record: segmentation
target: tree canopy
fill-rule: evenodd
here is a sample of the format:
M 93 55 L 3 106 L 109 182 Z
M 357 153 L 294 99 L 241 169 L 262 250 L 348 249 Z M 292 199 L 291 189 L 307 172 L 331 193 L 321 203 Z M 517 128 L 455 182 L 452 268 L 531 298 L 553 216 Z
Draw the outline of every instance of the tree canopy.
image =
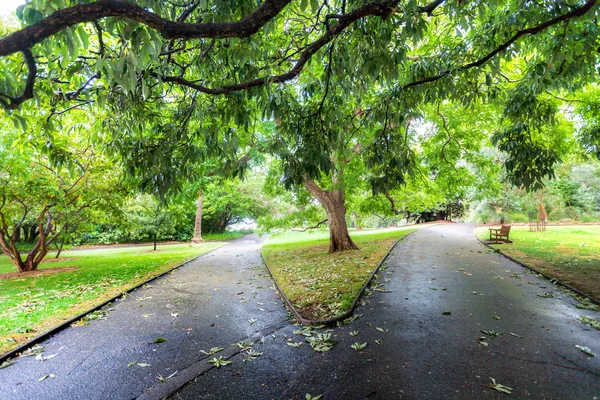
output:
M 185 180 L 196 180 L 211 171 L 241 177 L 253 159 L 269 153 L 279 161 L 282 182 L 288 188 L 305 186 L 323 205 L 333 199 L 330 209 L 346 209 L 347 198 L 367 192 L 389 201 L 391 213 L 407 211 L 397 207 L 407 184 L 420 191 L 420 182 L 434 182 L 434 187 L 420 205 L 456 201 L 475 185 L 484 189 L 500 173 L 493 166 L 496 160 L 506 168 L 501 177 L 524 189 L 539 189 L 572 147 L 598 154 L 600 135 L 597 90 L 599 48 L 598 7 L 596 0 L 476 1 L 448 0 L 421 1 L 317 0 L 214 1 L 196 0 L 180 3 L 154 0 L 118 1 L 32 0 L 17 10 L 21 28 L 4 27 L 0 35 L 0 104 L 24 133 L 34 129 L 36 136 L 44 136 L 50 159 L 59 159 L 52 132 L 70 127 L 70 114 L 82 109 L 90 114 L 90 135 L 111 155 L 118 155 L 127 172 L 141 186 L 162 196 Z M 565 115 L 566 109 L 583 116 L 577 128 Z M 498 151 L 486 151 L 489 138 Z

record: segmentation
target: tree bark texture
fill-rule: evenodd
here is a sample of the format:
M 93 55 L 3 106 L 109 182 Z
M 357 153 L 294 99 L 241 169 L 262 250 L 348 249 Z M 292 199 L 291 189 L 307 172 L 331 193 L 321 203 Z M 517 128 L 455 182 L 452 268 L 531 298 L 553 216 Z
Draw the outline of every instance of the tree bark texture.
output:
M 358 248 L 349 235 L 346 219 L 345 194 L 343 189 L 339 189 L 330 191 L 321 189 L 312 179 L 306 179 L 304 184 L 307 190 L 319 201 L 326 211 L 329 223 L 330 239 L 329 253 L 338 252 L 348 250 L 357 250 Z
M 194 235 L 191 241 L 193 243 L 200 243 L 204 241 L 201 230 L 203 210 L 203 193 L 204 192 L 200 191 L 196 204 L 197 208 L 196 211 L 194 231 Z

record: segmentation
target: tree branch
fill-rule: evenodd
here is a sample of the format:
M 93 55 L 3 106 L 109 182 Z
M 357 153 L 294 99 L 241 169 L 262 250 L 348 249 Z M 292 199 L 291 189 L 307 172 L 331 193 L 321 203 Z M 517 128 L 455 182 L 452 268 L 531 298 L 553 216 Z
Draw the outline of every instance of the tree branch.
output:
M 25 51 L 49 37 L 71 26 L 86 22 L 93 22 L 106 17 L 120 17 L 139 22 L 156 30 L 164 37 L 168 39 L 229 38 L 233 37 L 242 38 L 251 36 L 258 32 L 262 27 L 276 16 L 289 4 L 292 0 L 266 0 L 263 4 L 250 14 L 238 21 L 234 22 L 202 23 L 197 24 L 173 21 L 163 18 L 152 12 L 129 2 L 118 0 L 101 0 L 91 3 L 78 5 L 57 11 L 51 15 L 0 40 L 0 56 L 6 56 L 19 51 Z
M 291 231 L 300 232 L 304 232 L 310 229 L 316 229 L 320 227 L 320 226 L 328 221 L 328 218 L 326 218 L 319 222 L 315 225 L 311 227 L 307 227 L 302 229 L 291 229 Z
M 565 21 L 585 15 L 589 11 L 597 4 L 597 0 L 589 0 L 582 6 L 578 8 L 574 8 L 571 12 L 561 15 L 550 20 L 533 27 L 524 29 L 518 31 L 509 39 L 500 45 L 483 57 L 475 61 L 463 65 L 457 68 L 446 70 L 436 75 L 428 77 L 415 81 L 411 82 L 400 87 L 400 91 L 408 88 L 417 86 L 422 84 L 436 81 L 450 74 L 455 71 L 465 71 L 474 67 L 478 67 L 484 64 L 498 54 L 508 49 L 513 44 L 522 37 L 528 35 L 534 35 L 548 28 Z
M 22 50 L 26 63 L 28 67 L 28 74 L 25 88 L 23 94 L 17 97 L 11 97 L 0 93 L 0 102 L 5 108 L 10 109 L 16 109 L 22 103 L 29 99 L 33 98 L 34 92 L 34 88 L 35 80 L 37 72 L 37 66 L 35 60 L 31 51 L 31 49 L 27 48 Z
M 391 205 L 391 209 L 393 213 L 397 215 L 405 213 L 404 212 L 404 211 L 396 209 L 395 201 L 388 191 L 385 192 L 385 197 L 387 198 Z

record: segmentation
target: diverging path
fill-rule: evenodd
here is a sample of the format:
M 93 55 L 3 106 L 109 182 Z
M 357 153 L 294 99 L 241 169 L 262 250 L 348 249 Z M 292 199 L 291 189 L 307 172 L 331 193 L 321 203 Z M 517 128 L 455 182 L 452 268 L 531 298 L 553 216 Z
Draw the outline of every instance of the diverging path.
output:
M 506 395 L 485 387 L 493 376 L 497 383 L 513 388 L 513 398 L 555 399 L 592 399 L 600 393 L 600 357 L 589 358 L 574 346 L 581 344 L 600 354 L 600 334 L 576 320 L 581 314 L 599 318 L 593 312 L 575 308 L 576 302 L 557 288 L 481 245 L 468 226 L 449 224 L 422 229 L 403 240 L 392 253 L 370 296 L 363 299 L 355 321 L 327 332 L 338 342 L 329 352 L 315 353 L 295 326 L 287 321 L 287 312 L 278 299 L 259 257 L 261 243 L 256 237 L 237 240 L 114 304 L 106 320 L 92 321 L 89 326 L 70 328 L 45 342 L 45 355 L 59 354 L 44 362 L 29 356 L 0 371 L 0 398 L 15 399 L 75 398 L 102 399 L 162 398 L 169 394 L 174 399 L 304 399 L 306 394 L 323 395 L 323 399 L 467 399 L 500 398 Z M 246 359 L 234 342 L 254 340 L 255 359 Z M 233 363 L 215 369 L 207 360 L 222 356 Z M 226 349 L 209 357 L 202 353 L 216 346 Z M 355 342 L 368 344 L 359 352 L 350 347 Z M 162 343 L 151 343 L 160 337 L 167 340 Z M 46 374 L 55 375 L 38 382 Z
M 294 333 L 299 327 L 287 326 L 268 337 L 265 344 L 257 348 L 265 354 L 251 364 L 234 358 L 231 366 L 211 370 L 173 395 L 172 399 L 272 399 L 304 399 L 306 394 L 323 394 L 323 399 L 464 399 L 501 398 L 508 395 L 481 386 L 491 384 L 490 376 L 498 383 L 513 388 L 513 398 L 558 399 L 592 399 L 600 393 L 600 357 L 588 359 L 575 345 L 588 346 L 600 353 L 600 333 L 577 322 L 578 315 L 594 313 L 574 308 L 576 302 L 549 283 L 530 274 L 523 268 L 495 253 L 491 253 L 475 239 L 472 227 L 449 223 L 421 230 L 406 238 L 393 253 L 379 279 L 380 285 L 356 312 L 363 316 L 331 333 L 339 343 L 326 353 L 314 353 L 306 342 L 299 349 L 287 345 L 285 341 L 304 342 L 303 338 Z M 367 347 L 358 353 L 349 346 L 356 342 L 368 342 Z M 493 339 L 480 331 L 494 331 L 503 335 Z M 476 340 L 486 336 L 487 347 Z

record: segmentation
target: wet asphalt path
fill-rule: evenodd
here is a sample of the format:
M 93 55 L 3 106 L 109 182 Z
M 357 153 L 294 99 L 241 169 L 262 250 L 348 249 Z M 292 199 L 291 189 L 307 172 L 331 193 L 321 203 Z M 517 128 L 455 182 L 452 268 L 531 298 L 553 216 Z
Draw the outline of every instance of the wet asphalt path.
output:
M 132 399 L 140 396 L 157 397 L 156 393 L 166 386 L 159 377 L 165 378 L 178 371 L 167 383 L 171 384 L 186 378 L 191 373 L 201 373 L 208 367 L 207 356 L 199 351 L 219 346 L 226 349 L 216 356 L 229 355 L 240 350 L 230 345 L 256 335 L 260 337 L 287 323 L 287 312 L 278 298 L 260 257 L 261 239 L 253 235 L 232 242 L 153 282 L 150 287 L 137 290 L 127 297 L 105 308 L 108 312 L 106 320 L 91 321 L 88 326 L 70 327 L 42 343 L 45 349 L 43 356 L 58 355 L 45 361 L 36 360 L 34 356 L 18 358 L 14 365 L 0 370 L 0 399 Z M 165 338 L 163 343 L 151 343 L 158 338 Z M 39 379 L 50 374 L 54 375 L 40 381 Z
M 171 399 L 304 399 L 306 394 L 323 394 L 323 399 L 494 399 L 506 396 L 482 386 L 490 383 L 490 377 L 515 390 L 509 398 L 558 399 L 594 399 L 600 397 L 600 356 L 588 359 L 575 345 L 587 346 L 600 355 L 600 333 L 576 321 L 581 314 L 599 318 L 593 311 L 579 310 L 571 297 L 512 262 L 488 250 L 474 238 L 471 227 L 456 224 L 435 226 L 413 233 L 394 250 L 378 280 L 378 286 L 356 312 L 362 317 L 329 333 L 339 342 L 330 351 L 316 354 L 295 330 L 300 328 L 286 321 L 287 313 L 271 287 L 259 257 L 260 244 L 257 237 L 231 243 L 114 305 L 106 321 L 92 321 L 89 326 L 70 328 L 44 343 L 45 355 L 59 353 L 55 358 L 42 362 L 31 357 L 20 359 L 11 367 L 0 370 L 0 398 L 15 399 L 77 398 L 102 399 L 163 398 L 171 393 Z M 227 348 L 215 356 L 231 360 L 233 364 L 214 369 L 201 352 L 215 346 Z M 243 340 L 255 342 L 254 350 L 264 354 L 246 362 L 234 343 Z M 501 337 L 486 339 L 487 347 L 477 342 L 482 330 L 502 332 Z M 354 342 L 368 342 L 366 349 L 356 352 L 349 347 Z M 147 367 L 127 366 L 132 360 L 151 365 Z M 288 346 L 287 341 L 304 342 L 299 348 Z M 157 337 L 165 337 L 166 343 L 149 344 Z M 38 382 L 39 378 L 50 372 L 57 376 Z M 157 376 L 167 377 L 177 371 L 175 375 L 162 384 Z
M 233 365 L 211 370 L 172 395 L 171 399 L 304 399 L 306 394 L 323 394 L 323 399 L 492 399 L 508 396 L 481 386 L 490 384 L 490 377 L 515 390 L 509 398 L 556 399 L 596 399 L 600 394 L 600 357 L 588 359 L 575 345 L 587 346 L 600 355 L 600 333 L 576 321 L 579 315 L 594 315 L 593 311 L 575 309 L 576 302 L 552 285 L 505 258 L 489 251 L 474 238 L 472 227 L 452 224 L 436 226 L 419 231 L 402 241 L 388 260 L 387 269 L 380 274 L 379 286 L 357 311 L 362 317 L 331 332 L 340 343 L 326 353 L 314 353 L 306 342 L 299 349 L 288 346 L 286 340 L 303 341 L 302 337 L 292 333 L 298 326 L 286 326 L 267 337 L 264 344 L 255 344 L 255 349 L 265 354 L 251 362 L 242 362 L 241 356 L 232 357 Z M 502 332 L 502 336 L 487 341 L 487 348 L 475 340 L 484 335 L 481 330 Z M 355 352 L 349 346 L 356 341 L 369 343 L 363 351 Z M 552 293 L 552 297 L 539 297 L 546 293 Z M 349 334 L 359 330 L 357 337 Z

